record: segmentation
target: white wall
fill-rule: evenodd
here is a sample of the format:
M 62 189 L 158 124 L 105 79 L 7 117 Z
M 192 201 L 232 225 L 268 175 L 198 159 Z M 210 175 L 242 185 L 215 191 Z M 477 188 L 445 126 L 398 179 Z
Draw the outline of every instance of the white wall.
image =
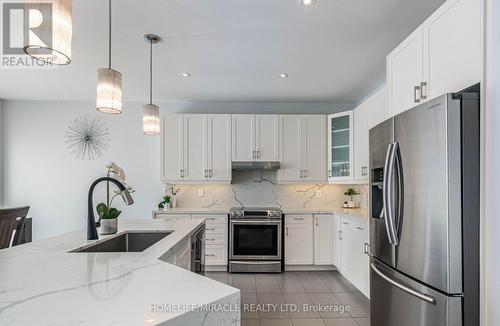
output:
M 500 325 L 500 277 L 500 256 L 498 252 L 500 245 L 500 217 L 499 212 L 500 192 L 500 70 L 500 3 L 496 0 L 486 0 L 485 5 L 486 20 L 485 75 L 483 86 L 485 103 L 483 120 L 484 124 L 483 145 L 483 197 L 483 217 L 482 232 L 483 236 L 482 271 L 482 326 Z
M 159 180 L 159 137 L 143 136 L 142 131 L 142 113 L 140 107 L 125 106 L 124 113 L 115 117 L 95 112 L 94 103 L 76 102 L 18 102 L 4 101 L 4 188 L 5 206 L 31 205 L 30 214 L 33 219 L 34 238 L 42 238 L 84 227 L 87 213 L 86 205 L 88 188 L 93 180 L 105 174 L 105 166 L 109 161 L 114 161 L 125 169 L 128 176 L 127 181 L 138 190 L 133 195 L 136 204 L 123 209 L 122 217 L 149 218 L 157 200 L 164 190 Z M 71 121 L 86 114 L 102 117 L 111 131 L 110 147 L 101 158 L 91 161 L 78 159 L 67 151 L 65 140 L 65 133 Z M 122 207 L 121 199 L 117 198 L 115 206 Z M 96 193 L 104 194 L 103 188 Z
M 87 213 L 86 205 L 88 188 L 92 181 L 105 174 L 105 165 L 112 160 L 125 169 L 128 183 L 138 189 L 133 195 L 136 204 L 125 208 L 118 197 L 115 206 L 123 210 L 122 218 L 150 218 L 152 211 L 163 194 L 164 188 L 160 181 L 159 137 L 146 136 L 142 135 L 142 114 L 141 103 L 125 103 L 123 113 L 117 116 L 104 115 L 95 111 L 94 102 L 4 101 L 4 126 L 2 130 L 4 134 L 4 206 L 31 205 L 30 214 L 33 219 L 34 238 L 38 239 L 84 227 Z M 215 113 L 223 112 L 290 113 L 328 113 L 353 108 L 343 104 L 314 103 L 308 104 L 290 103 L 191 103 L 179 102 L 160 104 L 162 113 L 169 112 Z M 111 131 L 110 147 L 101 158 L 92 161 L 77 159 L 66 149 L 65 136 L 68 125 L 76 118 L 86 115 L 100 116 Z M 104 198 L 102 188 L 96 192 L 95 204 Z

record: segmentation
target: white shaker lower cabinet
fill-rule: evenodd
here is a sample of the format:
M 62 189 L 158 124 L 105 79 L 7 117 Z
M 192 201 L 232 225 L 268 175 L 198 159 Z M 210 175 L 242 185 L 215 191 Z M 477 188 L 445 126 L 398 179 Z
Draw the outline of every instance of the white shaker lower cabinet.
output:
M 226 270 L 226 267 L 228 263 L 228 216 L 223 214 L 193 214 L 191 218 L 204 218 L 206 226 L 205 243 L 205 264 L 208 271 Z
M 285 218 L 285 265 L 312 265 L 314 261 L 313 250 L 313 215 L 287 215 Z
M 334 265 L 334 251 L 335 247 L 334 240 L 334 216 L 331 214 L 316 214 L 313 216 L 314 230 L 314 265 Z
M 340 273 L 364 294 L 369 298 L 369 257 L 365 252 L 365 245 L 368 241 L 369 236 L 367 223 L 363 223 L 342 217 L 341 225 L 340 266 Z

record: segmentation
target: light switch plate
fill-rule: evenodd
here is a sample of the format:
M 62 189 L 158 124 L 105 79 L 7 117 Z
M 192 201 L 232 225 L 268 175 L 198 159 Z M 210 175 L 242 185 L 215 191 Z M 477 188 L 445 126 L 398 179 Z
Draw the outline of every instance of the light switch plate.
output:
M 317 198 L 321 198 L 322 196 L 322 191 L 321 190 L 317 190 L 316 192 L 316 196 Z
M 205 193 L 204 188 L 200 188 L 198 191 L 198 196 L 200 197 L 204 197 Z

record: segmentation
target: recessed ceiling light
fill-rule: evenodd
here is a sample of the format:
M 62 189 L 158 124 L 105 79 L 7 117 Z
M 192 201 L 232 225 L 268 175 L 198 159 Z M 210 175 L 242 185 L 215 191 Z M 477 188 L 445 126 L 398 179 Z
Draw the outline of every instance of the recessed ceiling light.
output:
M 311 6 L 315 4 L 316 0 L 300 0 L 300 3 L 305 6 Z
M 288 78 L 288 74 L 286 73 L 280 73 L 278 76 L 279 78 L 284 79 L 284 78 Z
M 184 72 L 180 74 L 180 76 L 186 78 L 190 78 L 191 76 L 191 74 L 187 72 Z

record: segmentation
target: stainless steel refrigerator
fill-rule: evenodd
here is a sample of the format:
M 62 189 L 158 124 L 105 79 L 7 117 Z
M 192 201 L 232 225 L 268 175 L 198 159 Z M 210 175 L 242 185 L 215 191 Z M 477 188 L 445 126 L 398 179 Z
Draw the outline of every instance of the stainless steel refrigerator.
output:
M 480 145 L 479 130 L 480 126 L 478 85 L 459 93 L 443 95 L 402 113 L 370 129 L 370 234 L 371 326 L 377 326 L 479 326 L 479 158 Z

